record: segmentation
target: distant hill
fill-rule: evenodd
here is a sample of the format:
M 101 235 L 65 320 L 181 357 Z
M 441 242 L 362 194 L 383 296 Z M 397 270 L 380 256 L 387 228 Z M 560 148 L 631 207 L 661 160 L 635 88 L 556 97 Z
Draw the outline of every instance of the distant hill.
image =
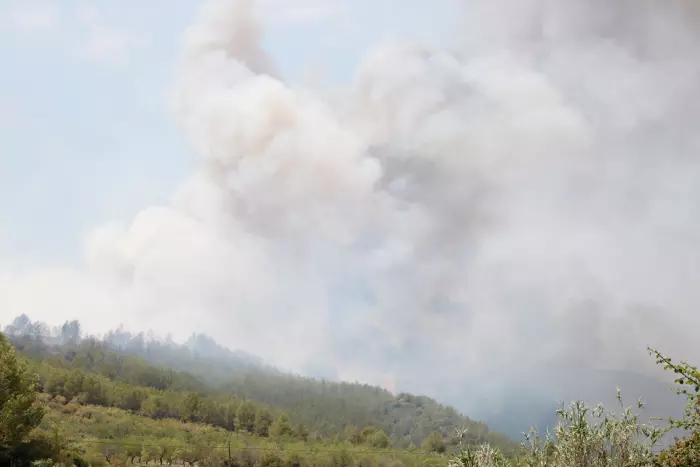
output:
M 176 391 L 196 392 L 221 407 L 240 404 L 244 401 L 251 400 L 262 410 L 269 410 L 273 415 L 285 413 L 294 425 L 302 424 L 318 436 L 342 438 L 354 429 L 372 426 L 387 433 L 391 445 L 399 447 L 419 446 L 433 431 L 441 431 L 445 444 L 456 443 L 452 436 L 457 428 L 468 428 L 466 442 L 476 444 L 488 442 L 512 453 L 518 445 L 504 435 L 490 431 L 485 424 L 470 419 L 453 408 L 441 404 L 431 398 L 404 393 L 395 395 L 379 387 L 356 383 L 341 383 L 307 378 L 282 372 L 251 355 L 226 349 L 205 335 L 194 335 L 184 344 L 178 344 L 169 339 L 161 340 L 119 329 L 107 333 L 102 340 L 86 339 L 81 335 L 79 322 L 70 322 L 54 328 L 32 321 L 23 314 L 5 329 L 20 351 L 36 361 L 48 382 L 56 368 L 68 371 L 76 369 L 122 384 L 159 389 L 163 394 L 126 389 L 114 389 L 118 406 L 133 404 L 136 411 L 142 410 L 148 399 L 155 397 L 164 402 L 168 396 L 182 406 L 185 396 L 169 395 Z M 59 376 L 61 387 L 68 387 L 70 376 Z M 133 392 L 125 403 L 123 394 L 125 390 Z M 202 420 L 221 415 L 199 415 Z M 97 380 L 103 385 L 113 384 L 105 380 Z

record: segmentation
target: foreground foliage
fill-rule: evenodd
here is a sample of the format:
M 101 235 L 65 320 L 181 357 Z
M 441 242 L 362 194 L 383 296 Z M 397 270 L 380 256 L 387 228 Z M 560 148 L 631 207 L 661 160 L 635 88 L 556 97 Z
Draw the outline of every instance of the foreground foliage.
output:
M 669 467 L 695 467 L 700 466 L 700 373 L 697 368 L 683 361 L 677 364 L 673 363 L 671 358 L 667 358 L 655 349 L 649 348 L 649 352 L 655 357 L 657 363 L 663 365 L 665 369 L 673 372 L 677 377 L 674 382 L 680 386 L 675 389 L 677 394 L 685 396 L 687 400 L 685 415 L 682 419 L 668 419 L 670 428 L 679 428 L 691 434 L 686 438 L 678 441 L 671 447 L 661 454 L 657 460 L 657 465 Z
M 14 350 L 5 336 L 0 333 L 0 464 L 15 455 L 22 442 L 33 428 L 39 424 L 44 414 L 42 406 L 37 403 L 37 388 L 35 375 L 29 373 L 23 361 L 17 358 Z
M 633 413 L 630 407 L 624 408 L 619 392 L 618 399 L 623 410 L 620 415 L 605 411 L 604 407 L 600 405 L 592 409 L 583 402 L 578 401 L 558 411 L 559 422 L 554 431 L 554 437 L 547 435 L 544 440 L 534 429 L 527 434 L 523 447 L 525 452 L 520 459 L 510 461 L 504 458 L 499 451 L 485 444 L 477 448 L 467 447 L 449 463 L 451 467 L 483 467 L 522 466 L 543 467 L 551 466 L 564 467 L 613 467 L 652 466 L 655 459 L 653 448 L 663 434 L 663 430 L 640 423 L 638 414 Z M 642 408 L 643 404 L 639 401 L 636 408 Z
M 531 430 L 523 444 L 524 454 L 515 460 L 508 460 L 497 450 L 486 444 L 478 447 L 468 446 L 450 460 L 450 467 L 503 467 L 507 466 L 550 467 L 700 467 L 700 374 L 696 368 L 684 362 L 676 365 L 657 351 L 649 349 L 663 367 L 679 376 L 674 382 L 681 386 L 674 390 L 688 399 L 685 417 L 681 419 L 669 419 L 667 427 L 663 428 L 641 423 L 639 415 L 624 405 L 618 389 L 618 400 L 623 411 L 618 415 L 606 411 L 602 405 L 592 408 L 580 401 L 558 411 L 559 421 L 551 438 L 548 433 L 543 440 L 535 430 Z M 656 456 L 655 449 L 660 439 L 672 428 L 683 429 L 689 435 Z M 641 400 L 635 405 L 642 410 L 643 404 Z

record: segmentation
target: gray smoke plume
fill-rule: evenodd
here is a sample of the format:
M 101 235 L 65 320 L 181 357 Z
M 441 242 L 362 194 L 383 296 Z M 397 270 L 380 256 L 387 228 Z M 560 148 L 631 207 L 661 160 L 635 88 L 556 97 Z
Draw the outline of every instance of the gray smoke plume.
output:
M 696 205 L 700 197 L 700 61 L 699 14 L 693 2 L 650 0 L 465 0 L 452 49 L 440 50 L 427 44 L 396 40 L 377 46 L 360 65 L 352 83 L 334 98 L 285 84 L 260 44 L 261 33 L 253 0 L 209 1 L 187 35 L 171 102 L 193 149 L 201 158 L 201 169 L 176 193 L 170 206 L 144 209 L 127 231 L 100 229 L 91 238 L 87 251 L 90 281 L 99 281 L 109 302 L 84 313 L 114 314 L 127 325 L 186 334 L 193 330 L 206 331 L 221 342 L 256 353 L 282 367 L 339 378 L 380 383 L 390 388 L 464 399 L 463 408 L 480 395 L 507 395 L 511 378 L 524 378 L 538 367 L 652 370 L 645 348 L 649 343 L 681 358 L 700 360 L 694 337 L 700 323 L 700 213 Z

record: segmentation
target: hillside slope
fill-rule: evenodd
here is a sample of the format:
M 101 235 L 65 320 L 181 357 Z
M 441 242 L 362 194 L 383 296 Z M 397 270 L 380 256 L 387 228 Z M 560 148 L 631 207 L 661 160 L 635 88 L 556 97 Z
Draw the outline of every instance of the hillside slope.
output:
M 456 411 L 427 397 L 402 394 L 396 396 L 381 388 L 362 384 L 321 381 L 283 373 L 265 365 L 251 356 L 223 348 L 204 336 L 194 336 L 184 345 L 150 339 L 119 330 L 107 334 L 103 341 L 80 338 L 80 323 L 68 323 L 54 330 L 41 323 L 34 323 L 23 315 L 5 329 L 20 351 L 32 358 L 50 388 L 57 385 L 64 390 L 70 385 L 71 376 L 52 377 L 53 368 L 64 370 L 80 370 L 107 379 L 94 384 L 111 385 L 108 381 L 165 391 L 164 395 L 137 391 L 124 402 L 124 393 L 133 389 L 115 389 L 111 404 L 141 410 L 150 396 L 161 405 L 170 404 L 169 413 L 179 416 L 184 392 L 194 392 L 210 399 L 223 407 L 229 407 L 247 400 L 254 401 L 254 408 L 262 407 L 274 416 L 283 413 L 289 416 L 293 424 L 305 425 L 313 436 L 342 438 L 354 428 L 372 426 L 387 433 L 391 445 L 402 447 L 421 444 L 433 431 L 440 431 L 448 443 L 456 428 L 468 428 L 467 442 L 476 444 L 487 441 L 511 452 L 517 445 L 505 436 L 490 431 L 485 424 L 474 421 Z M 208 417 L 225 427 L 230 421 L 222 421 L 223 414 L 201 414 L 202 421 Z M 51 382 L 51 378 L 59 378 L 59 383 Z
M 392 465 L 409 467 L 429 465 L 433 467 L 447 466 L 448 458 L 418 451 L 409 452 L 386 448 L 374 448 L 348 443 L 304 442 L 291 438 L 278 439 L 255 436 L 241 431 L 231 433 L 223 429 L 200 424 L 164 419 L 153 419 L 116 408 L 109 408 L 72 402 L 67 404 L 45 395 L 44 399 L 48 410 L 35 436 L 53 440 L 64 454 L 74 452 L 94 466 L 121 465 L 128 461 L 131 465 L 184 463 L 206 465 L 222 465 L 229 459 L 233 459 L 236 465 L 310 465 L 326 466 L 349 465 L 356 463 L 367 466 Z M 141 464 L 133 464 L 136 459 Z

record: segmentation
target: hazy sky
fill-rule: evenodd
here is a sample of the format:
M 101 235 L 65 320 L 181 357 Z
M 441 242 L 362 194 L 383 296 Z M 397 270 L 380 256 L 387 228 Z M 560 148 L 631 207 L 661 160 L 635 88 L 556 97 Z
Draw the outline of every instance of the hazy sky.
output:
M 0 253 L 22 264 L 75 264 L 80 258 L 84 231 L 104 222 L 129 224 L 138 211 L 146 206 L 165 203 L 195 163 L 168 109 L 165 94 L 174 79 L 173 71 L 185 28 L 194 21 L 201 0 L 108 1 L 44 0 L 3 0 L 0 5 L 0 118 Z M 366 49 L 382 38 L 396 34 L 437 40 L 449 24 L 450 0 L 431 2 L 389 0 L 371 1 L 301 0 L 264 5 L 268 28 L 264 42 L 286 80 L 329 84 L 348 82 Z

